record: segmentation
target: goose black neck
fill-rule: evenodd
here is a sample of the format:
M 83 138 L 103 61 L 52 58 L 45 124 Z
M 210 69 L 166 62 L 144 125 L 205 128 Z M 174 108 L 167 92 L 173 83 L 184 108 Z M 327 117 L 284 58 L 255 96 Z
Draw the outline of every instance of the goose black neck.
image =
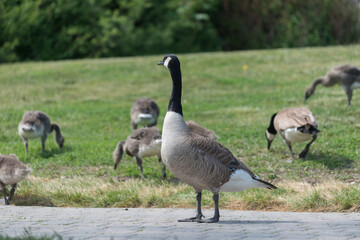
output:
M 277 114 L 276 112 L 271 118 L 269 127 L 268 127 L 267 131 L 272 134 L 276 134 L 277 132 L 274 126 L 274 120 Z
M 168 106 L 168 111 L 173 111 L 183 116 L 181 101 L 182 82 L 181 77 L 180 64 L 169 68 L 169 69 L 172 79 L 173 84 L 172 91 Z

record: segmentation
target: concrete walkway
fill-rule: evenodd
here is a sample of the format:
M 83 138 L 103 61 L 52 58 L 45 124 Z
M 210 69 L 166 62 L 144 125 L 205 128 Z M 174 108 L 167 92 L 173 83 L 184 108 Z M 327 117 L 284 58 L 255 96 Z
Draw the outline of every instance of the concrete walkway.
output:
M 25 229 L 30 231 L 33 236 L 51 236 L 56 232 L 65 239 L 185 239 L 214 239 L 218 240 L 229 239 L 325 239 L 360 239 L 360 213 L 305 213 L 283 212 L 266 212 L 221 210 L 220 222 L 215 224 L 195 223 L 180 223 L 176 220 L 196 215 L 194 209 L 150 209 L 132 208 L 128 209 L 114 208 L 84 208 L 28 207 L 8 206 L 0 205 L 0 236 L 23 236 Z M 202 211 L 206 217 L 212 217 L 213 213 L 212 209 Z

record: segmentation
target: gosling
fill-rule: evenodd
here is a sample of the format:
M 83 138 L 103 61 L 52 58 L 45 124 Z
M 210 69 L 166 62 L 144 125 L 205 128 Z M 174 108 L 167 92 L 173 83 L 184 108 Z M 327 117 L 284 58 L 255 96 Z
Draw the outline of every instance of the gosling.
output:
M 47 114 L 40 111 L 28 111 L 24 113 L 24 114 L 19 124 L 18 128 L 18 132 L 23 141 L 25 148 L 26 155 L 28 155 L 28 139 L 32 139 L 36 138 L 41 137 L 42 147 L 42 151 L 45 152 L 45 142 L 49 134 L 55 129 L 55 140 L 59 147 L 62 148 L 65 140 L 61 133 L 60 128 L 56 123 L 51 123 L 49 118 Z
M 6 205 L 9 205 L 13 197 L 18 183 L 26 178 L 27 176 L 32 170 L 22 163 L 14 154 L 9 154 L 11 155 L 0 155 L 0 184 Z M 6 185 L 10 185 L 11 189 L 9 197 L 7 199 L 6 189 Z
M 159 108 L 157 104 L 153 99 L 149 98 L 139 98 L 134 102 L 130 112 L 132 129 L 134 130 L 137 129 L 138 125 L 149 127 L 156 126 L 158 117 L 160 112 Z

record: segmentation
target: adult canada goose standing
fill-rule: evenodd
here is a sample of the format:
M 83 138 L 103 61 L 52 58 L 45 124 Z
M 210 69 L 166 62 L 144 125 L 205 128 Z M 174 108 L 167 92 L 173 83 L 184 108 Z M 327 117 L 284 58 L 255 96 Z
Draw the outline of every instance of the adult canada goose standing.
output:
M 31 172 L 31 169 L 26 166 L 21 162 L 19 160 L 14 154 L 9 154 L 11 155 L 0 155 L 0 184 L 6 205 L 9 205 L 11 200 L 12 200 L 14 194 L 18 183 L 24 179 L 25 179 L 27 175 Z M 6 185 L 10 185 L 11 189 L 9 197 L 7 199 L 6 190 Z
M 164 121 L 162 135 L 161 157 L 166 166 L 172 171 L 177 178 L 193 187 L 197 195 L 197 213 L 195 217 L 181 220 L 179 222 L 208 222 L 206 223 L 218 222 L 220 217 L 218 204 L 219 200 L 219 192 L 238 192 L 250 188 L 261 188 L 276 189 L 275 186 L 260 179 L 252 172 L 226 148 L 214 140 L 191 133 L 184 121 L 181 102 L 182 83 L 180 65 L 178 58 L 174 55 L 166 55 L 157 65 L 163 65 L 169 69 L 172 79 L 172 91 L 166 115 Z M 213 193 L 213 198 L 215 205 L 215 212 L 213 218 L 206 219 L 202 220 L 203 216 L 201 209 L 201 196 L 203 188 Z
M 143 176 L 142 157 L 158 156 L 161 162 L 161 136 L 159 130 L 155 126 L 150 128 L 142 128 L 134 130 L 132 134 L 128 137 L 126 141 L 119 141 L 113 153 L 114 167 L 115 170 L 122 159 L 124 152 L 135 159 L 139 167 L 142 178 Z M 187 121 L 186 123 L 190 129 L 191 132 L 216 140 L 216 136 L 214 132 L 198 124 L 193 121 Z M 166 167 L 164 164 L 162 172 L 162 179 L 166 179 Z
M 271 144 L 275 137 L 278 132 L 286 144 L 287 144 L 293 159 L 294 157 L 292 150 L 291 144 L 295 142 L 302 142 L 307 141 L 312 138 L 311 142 L 308 143 L 305 148 L 300 154 L 299 157 L 305 159 L 311 144 L 315 141 L 317 137 L 317 133 L 321 131 L 317 130 L 318 124 L 315 118 L 310 110 L 304 107 L 299 107 L 295 108 L 286 108 L 277 113 L 273 114 L 270 121 L 270 124 L 266 131 L 266 136 L 268 143 L 268 149 L 270 149 Z
M 348 97 L 348 101 L 347 105 L 350 106 L 353 92 L 353 89 L 360 88 L 360 69 L 354 66 L 346 65 L 343 65 L 332 68 L 324 77 L 320 77 L 314 80 L 312 84 L 306 89 L 305 96 L 305 101 L 312 95 L 314 94 L 316 87 L 320 84 L 326 87 L 329 87 L 338 84 L 342 85 Z
M 134 102 L 130 112 L 131 118 L 131 122 L 133 130 L 137 128 L 138 125 L 146 126 L 148 127 L 155 126 L 157 123 L 157 119 L 159 115 L 159 108 L 155 101 L 153 99 L 149 98 L 139 98 Z
M 126 141 L 123 140 L 118 143 L 114 152 L 113 151 L 114 168 L 115 170 L 122 159 L 124 152 L 135 159 L 137 164 L 139 167 L 142 177 L 144 177 L 143 173 L 142 160 L 143 157 L 158 156 L 160 162 L 161 160 L 160 150 L 161 146 L 161 135 L 158 129 L 155 126 L 150 128 L 141 128 L 134 130 L 130 136 L 128 137 Z M 162 179 L 166 179 L 166 168 L 164 164 L 162 172 Z
M 31 139 L 41 137 L 42 147 L 42 151 L 45 152 L 45 142 L 49 134 L 55 129 L 55 140 L 61 149 L 62 148 L 65 140 L 61 133 L 60 128 L 56 123 L 51 123 L 48 115 L 42 112 L 38 111 L 28 111 L 24 113 L 24 114 L 19 124 L 18 128 L 18 132 L 24 143 L 25 147 L 26 154 L 28 154 L 28 139 Z

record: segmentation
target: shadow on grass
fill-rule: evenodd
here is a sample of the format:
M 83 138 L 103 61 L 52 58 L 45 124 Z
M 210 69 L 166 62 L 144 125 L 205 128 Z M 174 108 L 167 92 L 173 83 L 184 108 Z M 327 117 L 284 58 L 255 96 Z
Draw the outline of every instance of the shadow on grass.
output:
M 50 150 L 45 150 L 45 151 L 40 153 L 40 156 L 44 158 L 50 158 L 54 156 L 55 155 L 61 154 L 65 152 L 70 152 L 72 151 L 72 147 L 70 146 L 64 146 L 61 148 L 54 148 L 49 151 Z
M 50 198 L 37 195 L 33 194 L 29 194 L 31 195 L 26 195 L 26 198 L 18 197 L 15 195 L 14 201 L 12 201 L 13 204 L 17 206 L 40 206 L 53 207 L 55 206 L 52 202 Z
M 341 155 L 336 155 L 328 153 L 324 153 L 322 152 L 313 154 L 309 151 L 308 155 L 308 159 L 304 161 L 311 161 L 322 164 L 326 167 L 331 170 L 337 170 L 348 169 L 353 167 L 354 160 L 345 157 Z

